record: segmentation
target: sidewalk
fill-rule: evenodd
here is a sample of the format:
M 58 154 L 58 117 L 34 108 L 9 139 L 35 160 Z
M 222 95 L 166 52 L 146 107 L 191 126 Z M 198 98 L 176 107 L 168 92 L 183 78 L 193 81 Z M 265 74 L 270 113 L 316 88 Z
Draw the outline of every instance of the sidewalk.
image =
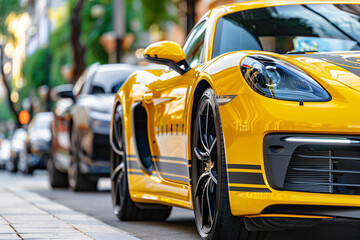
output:
M 0 184 L 0 239 L 110 239 L 133 240 L 139 239 L 128 233 L 108 225 L 94 218 L 78 212 L 43 197 L 35 193 L 27 191 L 20 187 L 7 187 Z

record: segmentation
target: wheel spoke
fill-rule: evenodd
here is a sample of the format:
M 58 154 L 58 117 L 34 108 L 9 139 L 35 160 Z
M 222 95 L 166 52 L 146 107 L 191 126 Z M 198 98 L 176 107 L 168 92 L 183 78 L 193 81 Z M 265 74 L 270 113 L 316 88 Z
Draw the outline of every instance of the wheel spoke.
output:
M 207 204 L 208 206 L 209 216 L 211 224 L 213 223 L 214 203 L 215 205 L 214 196 L 214 189 L 213 189 L 215 185 L 214 184 L 210 182 L 210 179 L 209 181 L 206 188 Z
M 218 181 L 217 180 L 217 172 L 215 170 L 215 165 L 212 165 L 212 166 L 209 172 L 210 177 L 213 181 L 216 185 Z
M 200 161 L 208 161 L 210 159 L 209 156 L 208 152 L 204 152 L 199 149 L 200 148 L 195 147 L 194 150 L 195 154 Z
M 204 139 L 204 135 L 206 139 L 206 136 L 204 132 L 203 134 L 203 122 L 201 118 L 201 116 L 203 115 L 199 114 L 199 125 L 200 139 L 203 147 L 207 152 L 208 150 L 208 145 L 207 147 L 206 143 Z
M 195 189 L 195 196 L 200 196 L 201 192 L 202 188 L 203 189 L 206 182 L 209 178 L 209 172 L 205 172 L 200 176 Z
M 209 155 L 211 155 L 212 151 L 216 145 L 217 139 L 216 137 L 213 141 L 211 146 L 209 150 Z
M 124 151 L 123 150 L 119 150 L 116 145 L 116 143 L 115 145 L 112 141 L 111 146 L 112 148 L 117 155 L 124 157 Z
M 125 184 L 123 177 L 124 179 L 124 169 L 122 168 L 120 173 L 119 174 L 118 180 L 119 196 L 121 202 L 121 199 L 123 199 L 124 193 L 124 182 Z
M 208 133 L 209 116 L 209 114 L 210 102 L 209 104 L 208 102 L 207 107 L 206 119 L 205 130 L 205 137 L 206 145 L 208 148 L 209 149 Z
M 119 131 L 118 126 L 119 128 L 118 123 L 118 114 L 116 114 L 115 117 L 114 129 L 115 141 L 117 141 L 119 137 Z
M 118 177 L 117 176 L 121 173 L 122 170 L 123 172 L 124 166 L 124 162 L 121 162 L 114 170 L 111 176 L 111 179 L 114 180 Z
M 120 151 L 121 150 L 122 150 L 123 143 L 122 142 L 122 128 L 121 119 L 119 115 L 117 114 L 116 113 L 114 127 L 115 139 L 116 145 Z
M 115 206 L 119 205 L 119 184 L 117 180 L 114 180 L 114 196 L 113 194 L 114 200 L 114 204 Z
M 206 223 L 210 222 L 209 221 L 210 212 L 209 211 L 210 207 L 209 206 L 209 202 L 207 192 L 210 179 L 207 180 L 203 189 L 201 198 L 202 200 L 202 226 L 204 227 Z M 208 206 L 205 206 L 206 205 Z

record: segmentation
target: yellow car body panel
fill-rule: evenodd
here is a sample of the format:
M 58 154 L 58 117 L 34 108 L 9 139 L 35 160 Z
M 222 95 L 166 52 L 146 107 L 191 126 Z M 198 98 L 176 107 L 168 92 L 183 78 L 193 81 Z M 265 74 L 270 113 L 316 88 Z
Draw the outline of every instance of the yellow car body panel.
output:
M 204 44 L 205 52 L 202 63 L 181 75 L 173 70 L 148 70 L 135 73 L 122 87 L 116 95 L 114 111 L 120 103 L 124 110 L 126 141 L 126 148 L 128 159 L 129 187 L 131 198 L 134 202 L 155 203 L 192 209 L 191 178 L 189 171 L 191 164 L 191 119 L 196 88 L 200 82 L 205 81 L 214 91 L 216 96 L 229 95 L 237 95 L 228 103 L 219 107 L 224 140 L 227 165 L 238 164 L 261 166 L 257 169 L 228 168 L 228 173 L 254 173 L 262 176 L 263 184 L 241 184 L 229 182 L 230 205 L 232 214 L 238 216 L 259 216 L 266 207 L 278 204 L 291 204 L 360 207 L 360 197 L 356 195 L 329 194 L 288 191 L 280 191 L 272 188 L 268 182 L 264 166 L 263 143 L 265 135 L 272 133 L 300 133 L 360 135 L 360 112 L 356 111 L 360 97 L 360 78 L 337 64 L 312 58 L 317 54 L 285 55 L 261 51 L 241 51 L 224 54 L 212 59 L 212 49 L 217 19 L 230 13 L 249 9 L 296 4 L 308 4 L 310 1 L 252 1 L 218 7 L 208 12 L 205 17 L 209 22 Z M 299 102 L 273 99 L 262 96 L 254 91 L 242 77 L 239 66 L 242 59 L 251 54 L 260 54 L 282 59 L 300 68 L 319 83 L 330 94 L 332 99 L 326 102 L 305 102 L 302 106 Z M 149 140 L 152 159 L 156 167 L 150 174 L 143 170 L 135 149 L 131 110 L 134 103 L 140 103 L 147 111 Z M 340 3 L 340 1 L 317 0 L 310 3 Z M 144 94 L 152 92 L 152 100 L 144 103 Z M 344 4 L 359 4 L 358 1 L 341 1 Z M 162 165 L 168 165 L 171 171 L 162 171 Z M 241 191 L 235 189 L 252 189 L 252 191 Z M 346 52 L 337 56 L 344 57 Z M 252 192 L 257 188 L 260 192 Z M 293 215 L 299 217 L 304 215 Z

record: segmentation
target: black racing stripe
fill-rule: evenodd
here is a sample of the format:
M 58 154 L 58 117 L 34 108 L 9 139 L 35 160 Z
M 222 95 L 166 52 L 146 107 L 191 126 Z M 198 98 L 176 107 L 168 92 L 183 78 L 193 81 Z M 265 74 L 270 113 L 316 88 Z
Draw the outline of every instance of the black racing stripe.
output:
M 129 169 L 140 169 L 140 167 L 136 161 L 128 161 L 129 166 L 128 164 Z
M 180 161 L 184 162 L 191 161 L 184 158 L 175 157 L 167 156 L 154 156 L 156 155 L 150 157 L 154 158 L 159 159 L 169 160 Z M 137 158 L 137 155 L 127 155 L 127 157 L 133 158 Z
M 152 158 L 160 159 L 169 160 L 173 160 L 178 161 L 187 162 L 188 160 L 184 158 L 173 157 L 167 156 L 152 156 Z
M 337 55 L 334 53 L 329 53 L 327 54 L 299 54 L 299 56 L 304 56 L 309 58 L 313 58 L 323 60 L 336 65 L 360 77 L 360 68 L 359 70 L 360 64 L 356 58 L 347 56 L 347 58 L 342 57 L 344 56 Z M 360 54 L 360 52 L 356 51 L 358 52 L 353 52 L 353 54 Z
M 269 189 L 265 188 L 256 188 L 242 187 L 238 187 L 230 186 L 230 191 L 234 191 L 249 192 L 272 192 Z
M 227 164 L 227 167 L 230 169 L 250 169 L 261 170 L 261 166 L 260 165 L 244 164 Z
M 265 184 L 264 181 L 263 177 L 261 173 L 257 173 L 241 172 L 228 172 L 229 176 L 229 183 L 246 184 L 256 184 L 263 185 Z
M 159 161 L 160 162 L 155 162 L 156 166 L 157 166 L 159 171 L 162 172 L 175 174 L 179 175 L 188 176 L 188 166 L 180 163 L 163 162 Z
M 145 175 L 141 172 L 127 172 L 131 175 Z
M 175 180 L 187 183 L 189 183 L 189 179 L 186 177 L 174 176 L 161 173 L 160 174 L 163 178 L 171 180 Z

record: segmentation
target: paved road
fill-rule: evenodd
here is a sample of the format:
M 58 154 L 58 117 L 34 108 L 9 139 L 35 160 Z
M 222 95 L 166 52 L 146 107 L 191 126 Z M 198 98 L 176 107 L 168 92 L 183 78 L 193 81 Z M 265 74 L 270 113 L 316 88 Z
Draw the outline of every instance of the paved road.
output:
M 115 216 L 112 211 L 112 206 L 110 188 L 110 181 L 107 179 L 101 179 L 99 186 L 100 192 L 85 192 L 75 193 L 69 190 L 64 189 L 60 190 L 51 190 L 47 181 L 47 172 L 39 170 L 34 172 L 34 176 L 26 176 L 19 174 L 10 174 L 0 170 L 0 181 L 6 181 L 18 184 L 47 198 L 55 201 L 73 209 L 79 211 L 96 218 L 108 224 L 125 231 L 129 232 L 142 239 L 153 239 L 164 240 L 172 239 L 177 240 L 185 240 L 200 239 L 196 229 L 192 211 L 182 209 L 178 208 L 174 208 L 169 218 L 166 222 L 120 222 Z
M 20 184 L 28 189 L 73 209 L 94 217 L 108 224 L 129 232 L 142 239 L 153 239 L 164 240 L 173 239 L 177 240 L 184 239 L 199 239 L 195 226 L 192 211 L 174 208 L 170 218 L 165 222 L 121 222 L 113 215 L 112 210 L 110 190 L 110 182 L 106 179 L 101 181 L 99 186 L 100 192 L 74 193 L 68 190 L 51 190 L 48 185 L 46 172 L 42 171 L 36 171 L 33 177 L 18 175 L 20 174 L 12 175 L 4 172 L 0 172 L 0 181 L 8 181 L 12 183 Z M 300 230 L 290 230 L 279 232 L 271 232 L 267 235 L 266 240 L 303 240 L 307 239 L 326 240 L 337 240 L 342 239 L 351 240 L 360 239 L 360 221 L 342 220 L 328 220 L 321 223 L 314 227 Z

